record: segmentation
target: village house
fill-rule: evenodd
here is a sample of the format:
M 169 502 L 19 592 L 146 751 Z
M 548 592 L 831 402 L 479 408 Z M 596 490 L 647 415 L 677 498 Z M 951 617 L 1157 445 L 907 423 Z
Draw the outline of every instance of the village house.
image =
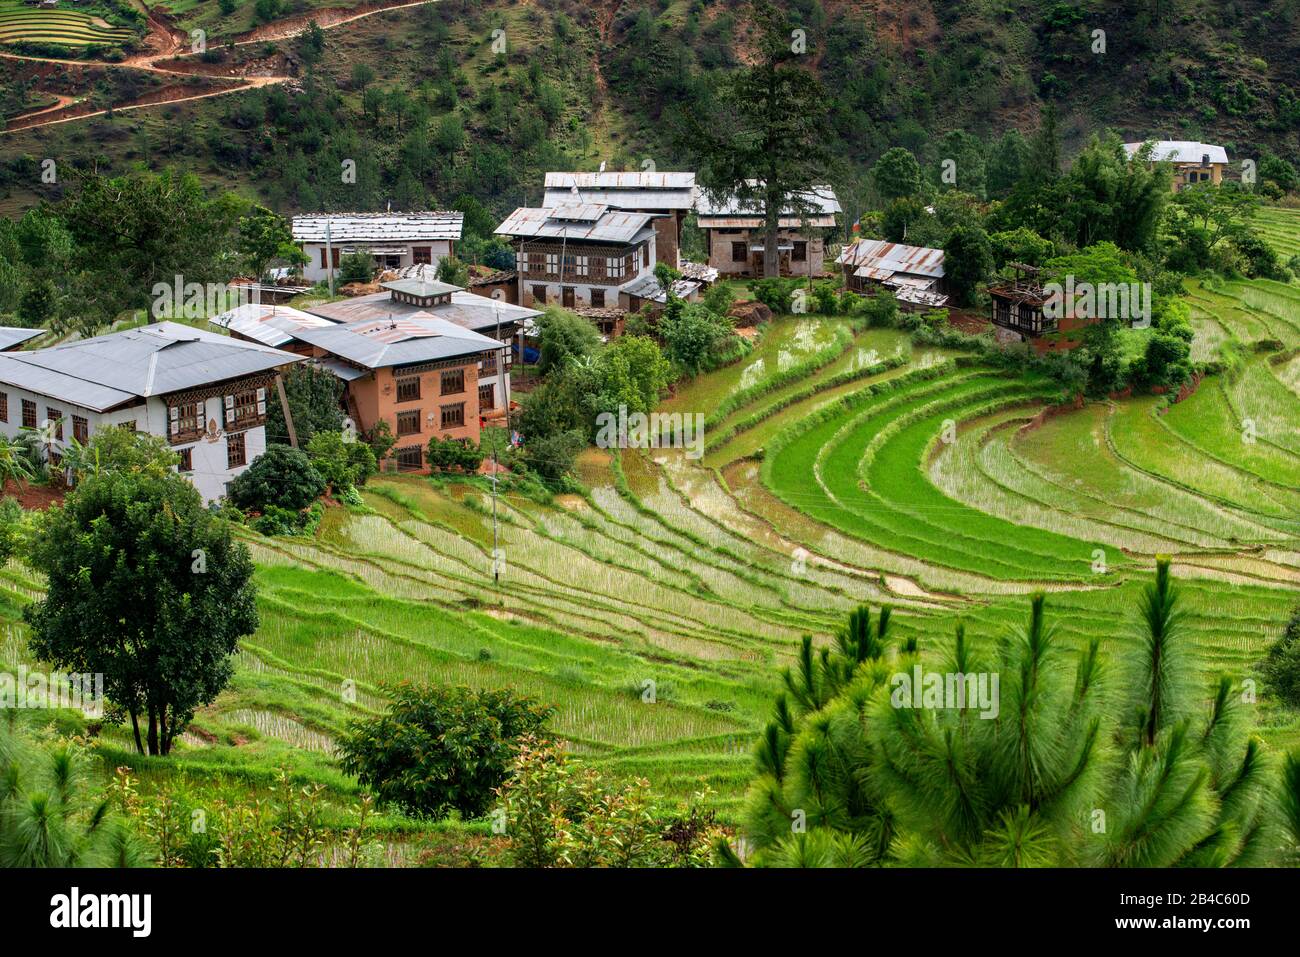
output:
M 599 203 L 562 204 L 553 208 L 517 208 L 495 231 L 515 241 L 520 302 L 527 307 L 557 304 L 592 318 L 606 335 L 616 335 L 621 331 L 623 315 L 631 308 L 630 288 L 640 288 L 644 280 L 654 278 L 657 232 L 653 224 L 658 214 L 622 211 Z
M 57 464 L 71 439 L 84 444 L 102 427 L 117 425 L 163 437 L 180 457 L 179 471 L 190 479 L 207 502 L 225 495 L 230 482 L 266 449 L 265 425 L 268 402 L 280 401 L 279 374 L 302 356 L 170 322 L 163 322 L 37 350 L 0 353 L 0 431 L 12 439 L 22 430 L 39 430 L 51 462 Z
M 764 272 L 765 215 L 761 205 L 743 203 L 735 196 L 712 198 L 703 191 L 697 197 L 698 227 L 705 232 L 708 264 L 726 277 L 762 277 Z M 825 238 L 827 231 L 836 227 L 836 215 L 842 210 L 830 186 L 818 186 L 797 196 L 782 209 L 779 219 L 778 247 L 780 276 L 823 276 Z
M 295 336 L 312 347 L 317 360 L 346 383 L 345 402 L 358 431 L 368 432 L 385 421 L 397 441 L 391 454 L 394 466 L 400 471 L 429 472 L 425 454 L 429 440 L 434 437 L 478 443 L 481 432 L 481 414 L 494 403 L 494 385 L 481 383 L 478 370 L 484 366 L 494 373 L 503 365 L 509 346 L 425 311 L 404 317 L 369 318 L 323 328 L 311 326 L 298 329 Z M 424 291 L 446 296 L 455 287 L 421 289 L 409 293 L 420 298 Z
M 1148 141 L 1122 144 L 1127 157 L 1131 159 L 1150 143 L 1151 146 L 1151 162 L 1169 162 L 1173 168 L 1173 178 L 1172 189 L 1176 192 L 1187 186 L 1205 183 L 1221 184 L 1228 162 L 1225 147 L 1191 141 Z
M 524 337 L 532 333 L 531 320 L 540 314 L 537 310 L 482 296 L 435 279 L 433 267 L 417 266 L 400 271 L 397 278 L 380 283 L 381 292 L 328 303 L 315 304 L 309 307 L 310 316 L 337 324 L 350 324 L 370 321 L 432 318 L 445 321 L 468 332 L 489 338 L 506 347 L 503 351 L 489 351 L 480 357 L 476 374 L 478 407 L 483 417 L 489 419 L 504 415 L 511 401 L 510 370 L 513 354 L 522 355 Z M 346 377 L 351 371 L 345 365 L 335 367 L 334 371 Z
M 681 268 L 680 245 L 686 216 L 694 207 L 696 200 L 695 174 L 690 172 L 602 172 L 550 172 L 545 175 L 543 207 L 549 209 L 572 204 L 597 204 L 618 210 L 653 214 L 656 237 L 654 262 L 663 262 L 675 268 Z
M 427 265 L 436 269 L 441 259 L 455 254 L 455 244 L 462 236 L 463 214 L 457 210 L 403 213 L 314 213 L 294 216 L 292 222 L 292 239 L 301 246 L 308 260 L 303 270 L 304 277 L 311 282 L 325 281 L 338 268 L 343 256 L 359 253 L 370 255 L 375 270 L 398 269 L 415 265 Z
M 945 307 L 949 301 L 945 279 L 943 250 L 863 238 L 857 240 L 842 251 L 837 260 L 843 271 L 846 288 L 857 293 L 867 293 L 881 288 L 890 292 L 906 312 Z
M 1042 283 L 1039 268 L 1019 263 L 1008 263 L 1012 276 L 988 285 L 991 299 L 991 319 L 1000 341 L 1028 341 L 1035 352 L 1066 351 L 1081 344 L 1081 330 L 1098 320 L 1064 310 L 1060 318 L 1049 314 L 1048 307 L 1054 296 Z

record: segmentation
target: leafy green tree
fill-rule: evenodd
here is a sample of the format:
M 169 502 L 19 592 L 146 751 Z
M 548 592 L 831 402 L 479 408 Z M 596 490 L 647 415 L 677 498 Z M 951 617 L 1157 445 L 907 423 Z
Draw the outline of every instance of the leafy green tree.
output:
M 1178 192 L 1170 205 L 1164 220 L 1164 228 L 1173 241 L 1167 255 L 1172 268 L 1186 271 L 1206 267 L 1218 244 L 1244 234 L 1262 202 L 1257 194 L 1234 183 L 1219 184 L 1197 184 L 1186 187 Z
M 1121 669 L 1104 662 L 1097 639 L 1072 652 L 1048 622 L 1043 595 L 1033 596 L 1028 621 L 983 653 L 971 644 L 960 626 L 946 655 L 919 655 L 913 643 L 893 648 L 886 615 L 873 629 L 866 609 L 852 617 L 833 646 L 816 652 L 806 638 L 755 752 L 758 775 L 746 800 L 744 831 L 756 848 L 752 863 L 782 866 L 1257 866 L 1277 859 L 1282 817 L 1274 765 L 1247 729 L 1245 706 L 1227 675 L 1213 682 L 1207 699 L 1195 678 L 1179 595 L 1163 557 L 1139 604 L 1135 643 Z
M 594 355 L 600 346 L 600 335 L 591 321 L 566 310 L 550 306 L 535 320 L 540 344 L 537 368 L 540 374 L 545 375 L 571 361 L 579 361 Z
M 977 285 L 987 279 L 993 269 L 993 254 L 988 235 L 980 226 L 960 226 L 953 231 L 944 247 L 944 270 L 945 278 L 956 304 L 962 306 L 972 305 L 975 300 Z
M 302 451 L 281 445 L 269 445 L 266 450 L 230 483 L 228 496 L 231 502 L 240 509 L 261 512 L 272 506 L 292 511 L 298 511 L 308 506 L 326 491 L 325 480 Z
M 911 151 L 903 147 L 893 147 L 880 156 L 872 168 L 871 175 L 876 191 L 887 205 L 897 200 L 923 198 L 923 178 L 920 165 Z
M 1002 269 L 1009 263 L 1019 263 L 1034 266 L 1040 266 L 1052 256 L 1054 247 L 1051 241 L 1023 226 L 1018 229 L 993 233 L 989 236 L 993 258 L 993 264 L 996 269 Z
M 290 225 L 283 217 L 261 206 L 256 206 L 239 221 L 237 247 L 255 278 L 260 279 L 265 273 L 270 262 L 277 258 L 284 259 L 296 264 L 305 263 L 305 258 L 298 246 L 294 243 Z
M 677 309 L 666 308 L 659 321 L 658 330 L 664 342 L 664 356 L 687 375 L 694 376 L 710 368 L 720 347 L 735 335 L 730 320 L 710 312 L 698 303 L 679 303 Z
M 10 438 L 0 435 L 0 489 L 12 481 L 20 487 L 35 477 L 35 471 L 27 452 L 27 446 L 18 438 Z
M 376 794 L 379 801 L 420 817 L 442 818 L 454 810 L 468 818 L 481 816 L 491 804 L 494 790 L 504 783 L 516 743 L 522 736 L 542 732 L 552 712 L 531 699 L 507 690 L 419 685 L 403 682 L 389 689 L 392 701 L 385 714 L 352 722 L 340 743 L 340 766 Z
M 138 473 L 161 477 L 175 470 L 179 463 L 179 458 L 164 438 L 138 432 L 125 426 L 110 425 L 99 428 L 86 444 L 72 438 L 68 439 L 60 465 L 68 471 L 74 485 L 87 477 L 117 472 Z
M 593 366 L 592 392 L 589 399 L 589 407 L 592 412 L 617 412 L 620 406 L 625 406 L 629 412 L 650 412 L 670 383 L 671 365 L 652 338 L 625 334 L 602 350 Z
M 348 441 L 342 433 L 333 431 L 317 431 L 306 446 L 307 455 L 311 463 L 336 496 L 354 487 L 364 485 L 368 478 L 377 473 L 378 467 L 373 449 L 367 443 L 354 440 Z
M 468 267 L 453 256 L 445 256 L 440 259 L 437 272 L 438 279 L 443 282 L 463 288 L 468 287 L 470 279 Z
M 345 424 L 341 405 L 344 389 L 344 383 L 331 373 L 312 363 L 295 363 L 282 375 L 285 394 L 299 444 L 305 447 L 317 431 L 343 431 Z M 288 444 L 289 438 L 282 407 L 278 400 L 268 403 L 266 430 L 268 444 Z
M 715 197 L 734 196 L 743 207 L 759 209 L 764 218 L 764 275 L 779 276 L 779 219 L 788 208 L 801 217 L 812 210 L 806 192 L 826 182 L 835 160 L 829 128 L 827 93 L 814 73 L 796 62 L 798 55 L 791 50 L 790 25 L 768 0 L 754 4 L 754 17 L 760 31 L 756 63 L 724 75 L 717 83 L 715 95 L 698 109 L 683 111 L 678 137 L 683 152 L 694 157 L 701 184 Z
M 1260 665 L 1260 671 L 1266 691 L 1290 708 L 1300 708 L 1300 606 L 1296 607 L 1279 639 L 1271 645 L 1267 655 Z
M 1024 175 L 1029 161 L 1029 144 L 1019 130 L 1012 128 L 1006 132 L 990 150 L 986 163 L 986 186 L 990 198 L 999 199 L 1007 197 Z
M 103 673 L 105 696 L 129 714 L 138 751 L 145 753 L 139 718 L 146 717 L 148 754 L 165 756 L 198 707 L 212 702 L 234 673 L 231 658 L 239 638 L 253 633 L 258 625 L 252 562 L 244 546 L 233 541 L 228 523 L 206 509 L 193 485 L 181 475 L 117 471 L 87 478 L 59 505 L 44 513 L 31 540 L 29 561 L 47 580 L 46 596 L 24 609 L 34 656 L 76 673 Z
M 356 283 L 369 283 L 375 278 L 375 270 L 373 258 L 363 250 L 339 257 L 338 280 L 341 285 Z

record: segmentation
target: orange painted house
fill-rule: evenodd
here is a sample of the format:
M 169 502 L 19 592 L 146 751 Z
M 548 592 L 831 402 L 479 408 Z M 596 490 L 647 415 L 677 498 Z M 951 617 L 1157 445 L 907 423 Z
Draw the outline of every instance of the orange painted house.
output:
M 345 402 L 359 432 L 366 432 L 386 421 L 396 440 L 391 456 L 398 471 L 429 472 L 424 453 L 432 436 L 479 442 L 481 400 L 490 407 L 492 396 L 480 396 L 479 365 L 495 369 L 508 345 L 436 316 L 419 314 L 399 318 L 369 319 L 323 328 L 299 328 L 292 333 L 295 338 L 310 345 L 317 360 L 346 383 Z

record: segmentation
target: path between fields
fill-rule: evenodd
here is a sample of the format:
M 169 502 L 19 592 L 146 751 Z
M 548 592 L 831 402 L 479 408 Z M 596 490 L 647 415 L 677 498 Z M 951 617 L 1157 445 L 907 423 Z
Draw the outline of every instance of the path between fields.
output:
M 168 24 L 151 10 L 148 17 L 149 31 L 145 38 L 146 50 L 120 62 L 78 60 L 0 53 L 0 58 L 90 68 L 138 70 L 170 77 L 211 76 L 202 72 L 167 68 L 159 65 L 160 61 L 173 60 L 185 55 L 190 43 L 189 34 Z M 259 27 L 234 42 L 236 46 L 293 38 L 305 32 L 314 20 L 322 30 L 329 30 L 376 14 L 435 3 L 440 0 L 400 0 L 400 2 L 370 4 L 359 8 L 328 8 Z M 193 101 L 286 82 L 294 78 L 288 75 L 254 76 L 243 74 L 236 77 L 237 83 L 230 87 L 179 97 L 160 97 L 150 100 L 148 93 L 131 103 L 110 107 L 114 113 Z M 56 105 L 11 117 L 0 134 L 70 122 L 109 113 L 109 108 L 65 116 L 45 116 L 76 105 L 78 98 L 51 93 L 61 99 Z

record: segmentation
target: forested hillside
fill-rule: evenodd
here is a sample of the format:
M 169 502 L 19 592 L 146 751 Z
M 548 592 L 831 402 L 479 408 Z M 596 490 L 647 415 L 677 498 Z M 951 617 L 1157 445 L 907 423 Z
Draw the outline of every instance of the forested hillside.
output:
M 222 45 L 227 28 L 245 30 L 258 20 L 243 2 L 201 0 L 174 13 L 177 31 L 200 27 L 212 36 L 207 52 L 175 61 L 194 74 L 264 76 L 264 84 L 241 92 L 117 113 L 157 77 L 125 67 L 100 71 L 11 59 L 0 61 L 7 114 L 34 89 L 97 97 L 109 113 L 2 134 L 0 184 L 7 213 L 60 190 L 40 178 L 41 159 L 118 171 L 133 164 L 190 166 L 211 182 L 240 188 L 279 209 L 456 206 L 490 217 L 524 201 L 544 170 L 568 167 L 642 168 L 648 160 L 661 169 L 687 163 L 673 136 L 677 119 L 714 95 L 717 77 L 751 56 L 752 14 L 745 0 L 578 2 L 574 0 L 454 0 L 398 9 L 288 39 Z M 862 207 L 865 170 L 886 148 L 902 144 L 917 154 L 936 179 L 943 158 L 956 160 L 963 190 L 995 193 L 1009 149 L 1004 133 L 1036 128 L 1043 105 L 1055 104 L 1067 150 L 1107 127 L 1133 138 L 1152 136 L 1222 142 L 1235 160 L 1266 150 L 1292 156 L 1300 140 L 1300 68 L 1288 54 L 1300 32 L 1300 0 L 1059 2 L 796 0 L 784 6 L 805 33 L 794 35 L 827 88 L 842 167 L 838 185 L 850 212 Z M 266 11 L 288 24 L 317 14 L 328 26 L 344 13 L 291 2 Z M 356 161 L 355 179 L 344 174 L 346 160 Z M 265 78 L 287 72 L 285 83 Z

